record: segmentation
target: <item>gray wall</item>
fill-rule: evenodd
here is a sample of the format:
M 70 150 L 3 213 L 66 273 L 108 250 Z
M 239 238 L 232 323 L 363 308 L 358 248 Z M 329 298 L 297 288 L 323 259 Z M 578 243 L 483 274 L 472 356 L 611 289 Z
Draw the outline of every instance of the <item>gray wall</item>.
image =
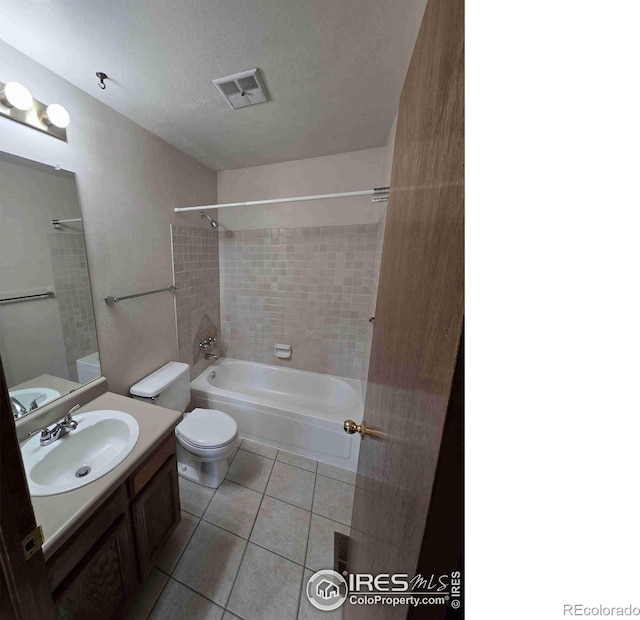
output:
M 384 185 L 383 168 L 385 163 L 386 151 L 383 147 L 233 170 L 218 172 L 218 196 L 221 203 L 365 190 Z M 230 230 L 260 230 L 276 228 L 295 228 L 379 223 L 383 210 L 382 204 L 372 204 L 370 196 L 361 196 L 317 201 L 219 209 L 220 224 Z
M 172 295 L 165 293 L 128 301 L 108 308 L 102 299 L 109 295 L 124 295 L 166 286 L 172 282 L 170 223 L 207 228 L 197 215 L 173 214 L 174 206 L 215 203 L 217 199 L 216 173 L 99 102 L 98 97 L 108 101 L 109 91 L 96 90 L 95 99 L 4 43 L 0 41 L 0 75 L 3 81 L 17 80 L 29 88 L 34 97 L 46 103 L 57 102 L 65 106 L 72 117 L 66 143 L 0 116 L 1 150 L 23 157 L 75 171 L 85 231 L 103 373 L 108 379 L 110 390 L 125 394 L 131 384 L 178 355 L 174 300 Z M 107 89 L 120 88 L 116 76 Z

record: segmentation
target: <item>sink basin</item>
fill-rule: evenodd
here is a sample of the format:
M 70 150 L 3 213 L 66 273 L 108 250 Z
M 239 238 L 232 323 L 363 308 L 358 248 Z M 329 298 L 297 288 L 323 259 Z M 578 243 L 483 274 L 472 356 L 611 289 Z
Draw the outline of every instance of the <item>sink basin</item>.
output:
M 34 388 L 27 388 L 10 391 L 9 395 L 17 400 L 28 410 L 32 402 L 37 398 L 38 398 L 37 402 L 38 408 L 56 399 L 61 396 L 61 393 L 54 389 L 33 387 Z
M 98 410 L 73 415 L 79 426 L 48 446 L 40 446 L 40 434 L 35 435 L 21 446 L 22 455 L 31 495 L 36 496 L 53 495 L 70 491 L 91 483 L 108 473 L 126 458 L 136 444 L 139 434 L 139 427 L 135 418 L 125 412 L 114 410 Z

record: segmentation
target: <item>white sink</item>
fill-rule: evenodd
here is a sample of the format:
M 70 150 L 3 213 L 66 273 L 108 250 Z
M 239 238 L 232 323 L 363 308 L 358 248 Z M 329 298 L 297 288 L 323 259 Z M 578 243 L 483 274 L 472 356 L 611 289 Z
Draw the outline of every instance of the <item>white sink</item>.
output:
M 78 427 L 47 446 L 40 446 L 40 433 L 35 435 L 21 446 L 22 455 L 31 495 L 36 496 L 53 495 L 73 490 L 95 481 L 109 472 L 126 458 L 136 444 L 139 434 L 139 427 L 135 418 L 125 412 L 114 410 L 97 410 L 74 415 L 73 419 L 78 422 Z
M 56 399 L 61 396 L 61 393 L 54 389 L 33 387 L 34 388 L 29 388 L 14 390 L 9 392 L 9 395 L 17 400 L 28 410 L 32 402 L 37 399 L 37 404 L 38 408 Z

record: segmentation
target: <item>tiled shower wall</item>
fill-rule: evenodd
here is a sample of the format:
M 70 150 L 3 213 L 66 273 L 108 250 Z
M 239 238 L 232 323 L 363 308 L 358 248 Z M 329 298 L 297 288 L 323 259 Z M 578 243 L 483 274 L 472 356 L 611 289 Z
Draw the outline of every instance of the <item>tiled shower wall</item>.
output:
M 376 311 L 376 304 L 380 274 L 383 242 L 386 219 L 385 213 L 376 228 L 375 250 L 370 277 L 369 287 L 370 289 L 368 313 L 369 317 L 375 317 Z M 366 387 L 368 374 L 373 332 L 373 324 L 371 324 L 371 329 L 368 330 L 365 345 L 361 376 L 362 380 L 362 388 L 363 398 L 366 394 Z
M 378 279 L 374 277 L 376 253 L 380 238 L 380 224 L 331 227 L 258 230 L 220 233 L 220 268 L 224 354 L 229 357 L 360 379 L 368 361 L 372 324 L 368 321 L 375 303 Z M 280 360 L 275 357 L 273 346 L 277 343 L 292 345 L 293 355 L 291 360 Z
M 95 322 L 90 288 L 84 237 L 82 233 L 60 231 L 47 233 L 55 290 L 59 311 L 70 379 L 75 382 L 78 378 L 76 360 L 98 351 Z
M 212 363 L 204 358 L 204 352 L 198 346 L 200 341 L 211 336 L 220 340 L 220 289 L 218 232 L 210 229 L 184 226 L 172 226 L 172 240 L 174 275 L 176 287 L 176 311 L 179 361 L 190 364 L 192 380 Z M 210 351 L 219 354 L 218 349 Z

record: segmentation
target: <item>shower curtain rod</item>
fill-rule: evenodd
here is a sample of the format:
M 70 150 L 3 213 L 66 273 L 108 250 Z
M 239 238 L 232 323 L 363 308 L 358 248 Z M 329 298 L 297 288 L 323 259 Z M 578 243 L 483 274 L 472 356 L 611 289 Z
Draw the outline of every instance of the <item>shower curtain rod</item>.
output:
M 79 218 L 73 218 L 71 219 L 53 219 L 52 218 L 51 223 L 53 227 L 54 228 L 58 230 L 62 229 L 63 225 L 67 223 L 74 223 L 78 222 L 81 223 L 83 219 Z
M 370 190 L 313 195 L 261 200 L 209 205 L 202 206 L 180 207 L 173 208 L 176 213 L 194 211 L 200 211 L 204 210 L 243 206 L 254 206 L 295 202 L 301 202 L 359 196 L 373 196 L 372 202 L 387 202 L 389 187 L 380 187 Z

